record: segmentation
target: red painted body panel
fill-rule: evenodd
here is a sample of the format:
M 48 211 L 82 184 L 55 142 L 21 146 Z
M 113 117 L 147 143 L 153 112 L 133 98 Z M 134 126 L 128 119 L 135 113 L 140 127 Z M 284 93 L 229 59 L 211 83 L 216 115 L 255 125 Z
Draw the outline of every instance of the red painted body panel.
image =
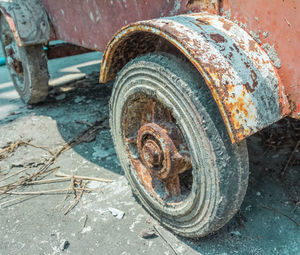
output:
M 170 0 L 171 1 L 151 0 L 140 1 L 138 0 L 111 0 L 107 1 L 101 0 L 71 0 L 42 0 L 51 20 L 55 30 L 57 39 L 59 39 L 89 48 L 104 51 L 107 44 L 115 33 L 122 27 L 130 23 L 142 20 L 157 18 L 164 16 L 171 16 L 186 12 L 185 6 L 188 1 Z

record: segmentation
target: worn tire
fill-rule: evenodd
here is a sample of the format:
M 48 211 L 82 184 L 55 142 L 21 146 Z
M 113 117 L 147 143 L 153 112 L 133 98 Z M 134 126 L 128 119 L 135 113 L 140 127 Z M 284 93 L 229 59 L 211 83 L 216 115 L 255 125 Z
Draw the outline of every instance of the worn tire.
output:
M 219 111 L 210 91 L 198 71 L 187 61 L 166 53 L 153 53 L 135 58 L 129 62 L 120 72 L 115 82 L 110 105 L 110 119 L 111 131 L 118 157 L 134 192 L 148 211 L 163 225 L 174 232 L 182 236 L 194 238 L 204 236 L 224 226 L 238 210 L 243 200 L 248 185 L 248 154 L 245 140 L 237 144 L 232 144 Z M 171 109 L 174 116 L 186 140 L 192 155 L 192 170 L 193 182 L 190 194 L 185 201 L 176 206 L 156 201 L 140 183 L 126 152 L 126 148 L 122 136 L 122 117 L 126 101 L 130 94 L 134 93 L 135 89 L 143 90 L 151 95 Z
M 3 15 L 0 15 L 0 25 L 1 39 L 4 55 L 5 53 L 6 63 L 7 67 L 14 85 L 22 100 L 26 104 L 35 104 L 44 101 L 48 94 L 48 86 L 49 76 L 47 62 L 47 58 L 44 52 L 42 44 L 38 45 L 19 47 L 18 46 L 10 29 Z

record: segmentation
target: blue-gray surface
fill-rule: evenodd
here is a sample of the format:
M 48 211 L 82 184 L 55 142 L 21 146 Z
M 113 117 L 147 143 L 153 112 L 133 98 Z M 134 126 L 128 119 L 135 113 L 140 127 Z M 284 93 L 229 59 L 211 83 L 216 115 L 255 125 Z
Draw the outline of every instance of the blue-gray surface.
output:
M 0 66 L 1 66 L 5 64 L 5 60 L 2 48 L 1 43 L 0 41 Z
M 1 43 L 0 44 L 0 58 L 4 57 L 4 56 Z

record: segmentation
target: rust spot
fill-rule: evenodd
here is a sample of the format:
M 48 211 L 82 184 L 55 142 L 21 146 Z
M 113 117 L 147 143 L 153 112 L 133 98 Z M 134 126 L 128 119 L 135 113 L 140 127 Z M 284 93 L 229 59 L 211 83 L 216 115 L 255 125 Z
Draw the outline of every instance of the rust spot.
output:
M 279 102 L 279 111 L 282 112 L 283 110 L 283 106 L 282 102 Z
M 187 5 L 186 3 L 186 8 L 195 11 L 205 11 L 214 14 L 218 14 L 219 12 L 219 0 L 188 0 Z
M 251 74 L 250 76 L 252 80 L 252 84 L 250 86 L 249 82 L 247 82 L 244 84 L 243 85 L 247 91 L 251 93 L 254 92 L 256 87 L 258 86 L 257 75 L 254 70 L 250 70 Z M 247 65 L 249 64 L 245 63 L 244 63 L 246 67 L 248 67 Z
M 12 65 L 12 66 L 16 73 L 20 75 L 21 74 L 23 73 L 23 69 L 22 62 L 18 60 L 15 60 L 14 58 Z
M 291 95 L 289 94 L 287 94 L 287 98 L 289 103 L 291 112 L 293 112 L 297 109 L 296 104 L 291 98 Z
M 15 54 L 15 50 L 14 52 L 13 48 L 10 48 L 6 49 L 7 56 L 13 56 Z
M 210 34 L 211 39 L 215 41 L 217 43 L 224 43 L 228 41 L 222 36 L 223 35 L 218 34 Z
M 273 71 L 265 69 L 263 63 L 269 64 L 264 56 L 262 51 L 255 41 L 242 36 L 239 38 L 239 33 L 233 36 L 239 40 L 230 40 L 234 23 L 221 17 L 215 18 L 206 15 L 198 14 L 192 14 L 193 19 L 179 20 L 176 22 L 169 21 L 169 26 L 163 26 L 163 21 L 147 21 L 140 23 L 144 26 L 150 26 L 162 32 L 154 32 L 163 38 L 164 44 L 173 44 L 176 51 L 176 49 L 190 60 L 202 75 L 213 95 L 219 107 L 220 111 L 228 129 L 231 140 L 234 142 L 241 140 L 266 124 L 268 120 L 264 121 L 262 118 L 260 122 L 255 122 L 257 116 L 256 111 L 245 112 L 239 107 L 245 107 L 248 109 L 256 109 L 263 116 L 267 115 L 262 110 L 257 108 L 259 104 L 248 95 L 255 90 L 264 93 L 264 85 L 258 88 L 258 84 L 262 84 L 262 79 L 258 74 L 262 71 L 270 71 L 274 77 Z M 136 27 L 132 26 L 132 29 L 138 29 L 145 32 L 144 33 L 127 36 L 130 33 L 123 33 L 119 39 L 121 51 L 113 44 L 114 49 L 111 50 L 115 57 L 109 60 L 110 54 L 103 59 L 110 64 L 104 63 L 104 67 L 109 66 L 113 70 L 109 70 L 108 75 L 115 73 L 110 77 L 113 78 L 119 69 L 128 61 L 127 50 L 133 48 L 134 57 L 144 53 L 142 49 L 143 41 L 149 46 L 154 44 L 153 51 L 157 51 L 157 41 L 153 41 L 157 36 L 146 35 L 146 27 Z M 232 84 L 233 88 L 232 91 L 228 90 L 226 82 L 235 83 L 237 75 L 244 73 L 248 76 L 241 84 Z M 215 19 L 218 19 L 218 27 L 221 23 L 224 28 L 223 32 L 217 32 L 218 28 L 214 23 Z M 184 22 L 196 24 L 200 29 L 186 27 Z M 105 72 L 101 69 L 101 81 L 106 81 Z M 258 99 L 264 101 L 274 96 L 272 95 L 266 95 L 266 97 Z M 224 68 L 228 64 L 232 65 L 233 71 Z M 240 58 L 241 62 L 235 63 L 230 60 Z M 236 90 L 235 87 L 242 85 L 242 91 Z M 239 99 L 244 102 L 244 106 L 238 104 Z M 216 55 L 211 47 L 215 47 L 218 52 Z M 248 113 L 249 119 L 254 120 L 250 122 L 245 117 Z M 232 110 L 229 105 L 232 101 L 234 103 Z M 212 33 L 211 26 L 217 29 Z M 123 55 L 125 61 L 118 58 Z M 233 97 L 232 92 L 239 92 Z M 267 76 L 266 82 L 271 82 Z M 222 52 L 223 47 L 228 50 Z M 122 43 L 123 38 L 127 43 Z M 251 55 L 251 50 L 256 53 Z M 198 41 L 197 36 L 202 39 Z M 224 58 L 217 58 L 221 55 Z M 275 115 L 272 121 L 277 118 Z M 230 33 L 224 30 L 230 30 Z M 228 43 L 224 43 L 226 39 Z
M 254 91 L 258 84 L 257 77 L 257 75 L 255 71 L 253 70 L 251 70 L 251 75 L 250 76 L 253 82 L 253 86 L 252 87 L 253 91 L 250 92 L 253 92 Z
M 135 31 L 133 32 L 129 30 L 127 32 L 118 42 L 112 50 L 115 53 L 110 55 L 107 60 L 104 55 L 104 61 L 110 63 L 104 66 L 110 69 L 109 70 L 103 69 L 100 71 L 109 75 L 101 80 L 112 80 L 122 68 L 126 63 L 140 55 L 152 52 L 161 51 L 165 52 L 172 53 L 178 52 L 175 46 L 173 46 L 170 42 L 163 38 L 164 34 L 157 35 L 151 32 L 151 28 L 147 31 Z M 167 25 L 165 29 L 170 29 Z
M 246 67 L 246 68 L 250 68 L 250 64 L 246 62 L 243 62 Z
M 240 52 L 240 50 L 238 46 L 234 43 L 233 42 L 233 46 L 238 53 Z
M 247 91 L 252 92 L 255 90 L 250 86 L 251 85 L 247 82 L 244 84 L 243 85 Z
M 6 31 L 2 32 L 4 33 L 3 40 L 3 45 L 5 46 L 9 45 L 12 41 L 12 38 L 10 34 Z
M 249 40 L 249 50 L 252 51 L 256 51 L 256 42 L 253 40 Z
M 228 20 L 223 19 L 222 22 L 223 20 L 223 25 L 222 26 L 225 30 L 229 31 L 233 25 L 233 23 L 226 21 Z
M 209 22 L 205 20 L 201 19 L 195 19 L 202 25 L 209 25 Z

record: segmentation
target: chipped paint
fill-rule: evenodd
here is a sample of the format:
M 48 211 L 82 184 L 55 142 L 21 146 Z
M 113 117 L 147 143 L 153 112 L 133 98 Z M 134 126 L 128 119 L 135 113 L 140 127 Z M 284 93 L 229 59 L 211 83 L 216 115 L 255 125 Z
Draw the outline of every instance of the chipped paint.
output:
M 278 68 L 281 68 L 281 62 L 279 58 L 276 50 L 274 45 L 271 45 L 267 43 L 266 43 L 262 45 L 262 48 L 265 50 L 272 61 L 273 65 Z
M 224 17 L 229 20 L 231 20 L 231 15 L 232 17 L 231 12 L 231 10 L 229 9 L 230 10 L 223 11 Z
M 92 22 L 95 22 L 95 20 L 94 16 L 92 12 L 90 12 L 89 15 Z
M 50 32 L 51 34 L 50 26 L 47 15 L 44 8 L 39 0 L 30 0 L 26 1 L 20 0 L 16 0 L 14 1 L 0 1 L 0 14 L 4 15 L 8 23 L 18 45 L 19 46 L 24 46 L 48 42 L 50 39 Z
M 219 14 L 219 0 L 189 0 L 186 5 L 186 8 L 195 12 L 205 12 L 213 14 Z
M 277 70 L 278 74 L 282 81 L 282 89 L 280 86 L 279 90 L 284 90 L 289 96 L 291 104 L 295 105 L 289 115 L 295 118 L 299 118 L 298 112 L 300 112 L 300 68 L 299 64 L 300 58 L 298 52 L 300 41 L 300 32 L 298 28 L 300 24 L 299 13 L 300 5 L 300 1 L 293 1 L 271 0 L 266 3 L 262 1 L 256 0 L 247 1 L 243 0 L 228 0 L 224 1 L 221 1 L 221 15 L 225 15 L 229 10 L 231 13 L 231 19 L 247 24 L 246 32 L 262 30 L 262 33 L 259 39 L 266 45 L 262 46 L 269 56 Z M 257 39 L 258 37 L 253 36 Z
M 269 36 L 269 32 L 268 31 L 264 31 L 263 33 L 263 37 L 266 38 Z
M 262 43 L 260 39 L 260 35 L 261 31 L 259 30 L 257 33 L 253 31 L 249 31 L 249 33 L 257 43 L 261 44 Z
M 174 2 L 174 6 L 172 10 L 171 9 L 170 14 L 171 16 L 176 14 L 179 10 L 181 7 L 181 0 L 175 0 Z
M 113 39 L 108 46 L 104 55 L 100 78 L 101 82 L 113 79 L 117 73 L 129 59 L 122 59 L 120 52 L 124 54 L 127 48 L 122 49 L 123 45 L 130 45 L 134 50 L 125 54 L 131 58 L 143 53 L 139 51 L 141 37 L 150 45 L 152 40 L 157 41 L 156 35 L 165 39 L 165 43 L 169 42 L 173 45 L 193 63 L 205 79 L 219 108 L 233 143 L 239 141 L 278 120 L 289 112 L 286 96 L 283 91 L 279 91 L 278 87 L 282 87 L 281 82 L 268 56 L 250 36 L 237 25 L 232 22 L 218 16 L 202 14 L 191 14 L 140 22 L 122 29 Z M 142 48 L 147 52 L 155 51 L 155 48 Z M 144 33 L 136 34 L 137 31 L 143 31 Z

